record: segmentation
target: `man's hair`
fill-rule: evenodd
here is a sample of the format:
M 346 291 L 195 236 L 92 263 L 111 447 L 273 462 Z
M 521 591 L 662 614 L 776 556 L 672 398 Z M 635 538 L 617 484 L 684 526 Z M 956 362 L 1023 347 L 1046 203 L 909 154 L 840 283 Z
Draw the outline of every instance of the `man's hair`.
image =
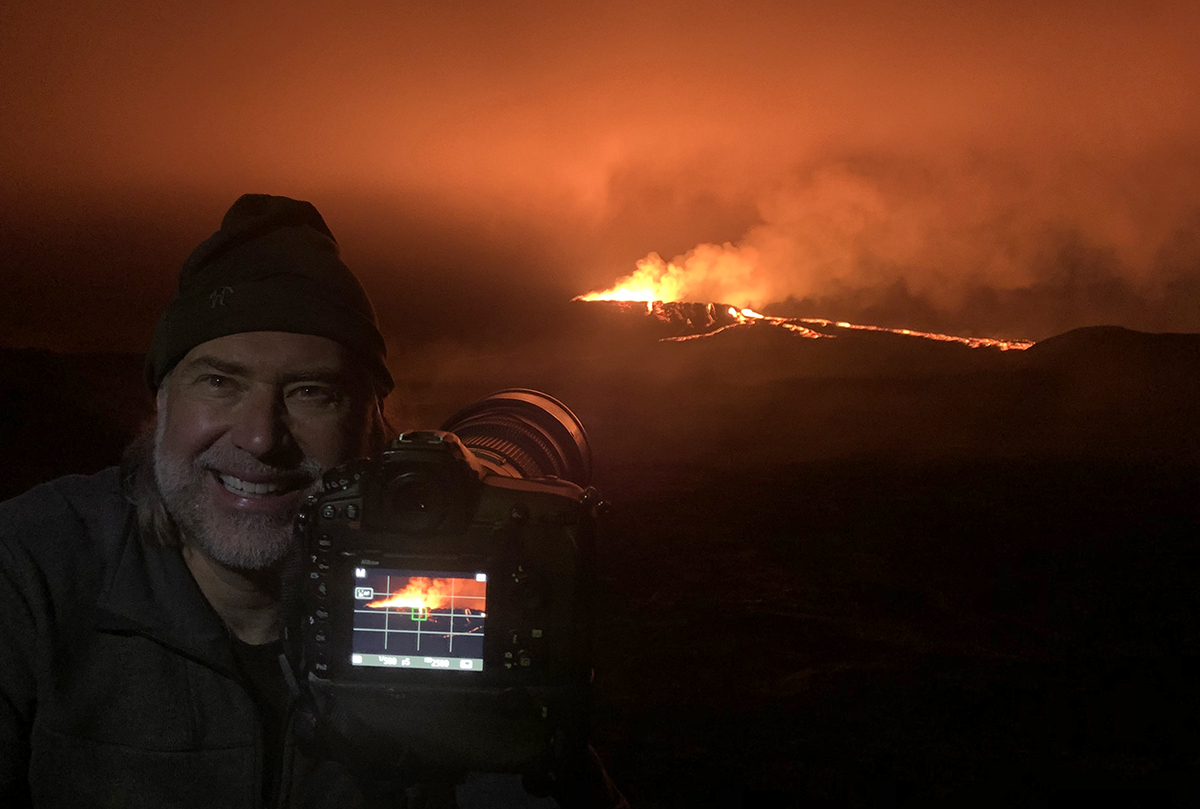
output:
M 177 524 L 170 515 L 156 482 L 154 454 L 155 450 L 156 424 L 153 418 L 146 421 L 133 440 L 124 451 L 121 463 L 121 482 L 124 495 L 134 507 L 139 536 L 144 542 L 170 547 L 180 547 L 182 543 L 181 534 Z
M 183 537 L 178 525 L 170 514 L 157 484 L 155 473 L 155 448 L 157 428 L 157 417 L 150 417 L 123 452 L 121 464 L 121 480 L 123 493 L 128 501 L 134 506 L 139 535 L 144 542 L 167 547 L 182 547 Z M 372 396 L 365 426 L 364 449 L 367 455 L 374 455 L 380 451 L 394 433 L 382 411 L 382 400 Z

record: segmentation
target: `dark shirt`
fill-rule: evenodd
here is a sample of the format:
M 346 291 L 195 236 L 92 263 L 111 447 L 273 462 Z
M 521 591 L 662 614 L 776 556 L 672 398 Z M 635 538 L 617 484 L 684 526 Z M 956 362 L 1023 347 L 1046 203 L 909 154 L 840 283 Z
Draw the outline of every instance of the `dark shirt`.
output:
M 74 476 L 47 483 L 0 505 L 0 806 L 8 807 L 263 807 L 341 807 L 364 805 L 362 787 L 342 766 L 302 756 L 287 730 L 289 698 L 278 661 L 278 643 L 258 647 L 236 642 L 203 596 L 178 550 L 140 540 L 131 507 L 121 494 L 118 470 L 113 468 L 89 477 Z M 455 789 L 409 788 L 399 806 L 543 806 L 522 790 L 516 776 L 473 774 Z M 597 766 L 593 774 L 600 791 L 570 805 L 622 806 L 623 800 Z
M 115 468 L 90 477 L 68 477 L 40 486 L 0 506 L 0 667 L 0 806 L 262 807 L 262 727 L 234 657 L 227 630 L 202 595 L 178 550 L 140 541 Z
M 281 666 L 282 642 L 278 641 L 260 645 L 247 644 L 231 634 L 231 643 L 234 656 L 256 707 L 263 730 L 263 802 L 265 806 L 273 806 L 280 788 L 280 776 L 282 772 L 287 720 L 291 701 Z

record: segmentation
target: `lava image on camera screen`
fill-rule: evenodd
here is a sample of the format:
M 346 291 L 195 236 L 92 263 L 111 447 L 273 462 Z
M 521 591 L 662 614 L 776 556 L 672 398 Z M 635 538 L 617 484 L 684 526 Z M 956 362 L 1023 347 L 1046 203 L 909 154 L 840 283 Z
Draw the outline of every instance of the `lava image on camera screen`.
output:
M 351 663 L 356 666 L 367 666 L 456 671 L 482 671 L 487 577 L 482 573 L 356 568 L 354 572 L 354 609 Z

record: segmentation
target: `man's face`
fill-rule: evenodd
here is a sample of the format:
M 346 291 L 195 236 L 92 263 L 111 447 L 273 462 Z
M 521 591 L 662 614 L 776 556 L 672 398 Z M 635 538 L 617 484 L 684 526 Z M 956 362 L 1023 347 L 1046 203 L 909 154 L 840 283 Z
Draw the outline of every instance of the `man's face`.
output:
M 226 566 L 258 571 L 281 561 L 291 545 L 293 517 L 306 497 L 319 489 L 322 472 L 363 452 L 368 408 L 372 404 L 365 384 L 341 344 L 323 337 L 277 332 L 248 332 L 214 339 L 192 349 L 169 374 L 158 390 L 154 474 L 168 510 L 184 532 L 185 541 Z

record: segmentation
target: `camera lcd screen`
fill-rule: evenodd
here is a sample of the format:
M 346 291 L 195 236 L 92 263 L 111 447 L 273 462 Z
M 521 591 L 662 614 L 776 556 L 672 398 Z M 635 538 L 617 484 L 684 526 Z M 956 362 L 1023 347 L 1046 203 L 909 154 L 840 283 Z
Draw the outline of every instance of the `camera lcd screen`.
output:
M 478 672 L 483 670 L 487 578 L 485 573 L 403 570 L 359 567 L 354 569 L 354 600 L 351 663 L 356 666 Z

